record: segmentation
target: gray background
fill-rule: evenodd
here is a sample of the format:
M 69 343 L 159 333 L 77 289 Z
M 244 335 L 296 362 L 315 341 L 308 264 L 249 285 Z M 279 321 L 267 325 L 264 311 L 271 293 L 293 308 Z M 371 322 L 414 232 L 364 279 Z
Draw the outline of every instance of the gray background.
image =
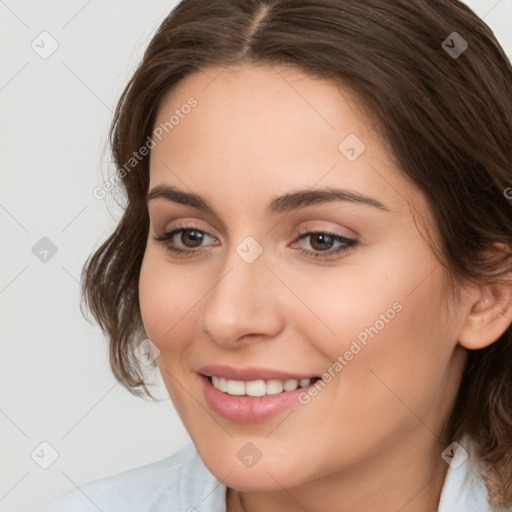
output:
M 0 74 L 1 126 L 0 145 L 1 165 L 0 218 L 2 233 L 0 279 L 0 451 L 0 512 L 25 512 L 37 510 L 52 499 L 85 482 L 166 457 L 182 446 L 189 439 L 156 372 L 153 377 L 161 402 L 156 404 L 133 397 L 110 375 L 106 343 L 97 327 L 84 321 L 79 309 L 79 276 L 86 257 L 109 235 L 121 213 L 113 200 L 95 200 L 92 191 L 112 169 L 105 146 L 108 127 L 115 104 L 155 29 L 174 5 L 174 1 L 152 0 L 27 1 L 0 0 L 1 69 Z M 472 0 L 468 3 L 491 26 L 507 53 L 512 58 L 512 0 Z M 46 470 L 39 466 L 52 461 L 52 448 L 59 456 Z M 55 52 L 45 59 L 39 55 L 51 51 L 51 44 L 59 44 Z M 44 238 L 48 238 L 58 251 L 53 255 Z M 45 30 L 51 36 L 39 36 Z

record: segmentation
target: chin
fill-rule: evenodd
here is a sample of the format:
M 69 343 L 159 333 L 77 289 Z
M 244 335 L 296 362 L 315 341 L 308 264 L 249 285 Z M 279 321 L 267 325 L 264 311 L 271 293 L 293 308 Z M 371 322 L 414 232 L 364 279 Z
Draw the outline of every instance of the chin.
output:
M 308 476 L 297 472 L 298 466 L 296 462 L 284 458 L 276 459 L 272 457 L 263 457 L 251 467 L 247 467 L 237 458 L 237 454 L 233 450 L 232 464 L 227 461 L 226 453 L 222 454 L 209 454 L 205 456 L 198 450 L 210 472 L 219 480 L 229 487 L 244 492 L 263 492 L 280 491 L 284 488 L 291 488 L 303 484 Z

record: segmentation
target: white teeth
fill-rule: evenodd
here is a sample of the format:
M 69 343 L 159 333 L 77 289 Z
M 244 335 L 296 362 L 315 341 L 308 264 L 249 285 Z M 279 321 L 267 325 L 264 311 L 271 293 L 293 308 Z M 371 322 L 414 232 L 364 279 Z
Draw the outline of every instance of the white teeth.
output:
M 278 394 L 284 391 L 293 391 L 300 387 L 308 386 L 311 382 L 310 378 L 301 379 L 300 381 L 296 379 L 289 379 L 284 381 L 275 379 L 271 379 L 267 381 L 262 380 L 246 381 L 241 381 L 233 380 L 212 376 L 212 383 L 215 388 L 230 395 L 241 396 L 261 397 L 261 396 Z
M 298 380 L 294 379 L 289 379 L 284 382 L 284 390 L 287 391 L 292 391 L 296 389 L 297 389 L 299 382 L 298 384 Z
M 219 378 L 218 389 L 219 389 L 224 392 L 227 392 L 227 380 L 224 378 Z
M 226 392 L 231 395 L 245 395 L 245 383 L 242 381 L 231 380 L 227 380 L 227 388 Z
M 278 394 L 282 392 L 284 388 L 284 384 L 283 381 L 273 379 L 268 381 L 266 386 L 267 390 L 267 394 L 270 395 Z
M 265 381 L 261 380 L 254 381 L 247 381 L 245 384 L 245 394 L 249 396 L 258 397 L 264 396 L 267 391 Z
M 214 387 L 224 392 L 228 391 L 227 390 L 227 382 L 225 378 L 215 377 L 217 376 L 212 376 L 212 380 Z

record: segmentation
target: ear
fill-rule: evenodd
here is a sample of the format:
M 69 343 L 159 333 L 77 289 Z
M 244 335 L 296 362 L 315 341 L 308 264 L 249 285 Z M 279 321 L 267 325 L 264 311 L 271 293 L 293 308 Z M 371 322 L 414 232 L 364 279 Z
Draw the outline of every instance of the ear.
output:
M 487 347 L 499 339 L 499 338 L 512 323 L 512 281 L 508 280 L 504 283 L 496 283 L 482 285 L 472 291 L 469 307 L 469 311 L 466 317 L 458 338 L 459 344 L 468 349 L 479 349 Z

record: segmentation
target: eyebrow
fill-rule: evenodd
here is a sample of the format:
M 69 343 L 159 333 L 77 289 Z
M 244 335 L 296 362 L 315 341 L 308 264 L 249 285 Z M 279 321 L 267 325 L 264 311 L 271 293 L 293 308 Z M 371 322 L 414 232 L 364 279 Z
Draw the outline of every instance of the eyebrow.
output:
M 277 197 L 270 201 L 268 205 L 268 210 L 273 213 L 280 213 L 307 207 L 312 205 L 336 201 L 346 202 L 367 205 L 388 212 L 392 211 L 381 202 L 374 198 L 352 191 L 336 188 L 326 188 L 319 190 L 297 190 Z M 215 212 L 210 203 L 197 194 L 183 191 L 168 185 L 159 185 L 150 190 L 147 196 L 147 203 L 159 199 L 163 199 L 184 205 L 190 206 L 199 210 L 205 212 L 215 215 Z

